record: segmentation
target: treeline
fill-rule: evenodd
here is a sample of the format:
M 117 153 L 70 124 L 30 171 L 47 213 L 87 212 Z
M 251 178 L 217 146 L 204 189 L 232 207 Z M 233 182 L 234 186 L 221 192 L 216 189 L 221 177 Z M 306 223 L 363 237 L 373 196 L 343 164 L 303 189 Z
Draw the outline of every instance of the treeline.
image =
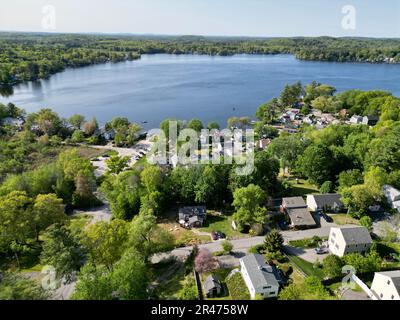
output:
M 194 37 L 154 37 L 120 36 L 70 35 L 55 35 L 3 33 L 0 36 L 0 85 L 11 85 L 23 81 L 32 81 L 46 78 L 69 67 L 79 67 L 111 61 L 115 62 L 139 59 L 141 54 L 167 53 L 172 54 L 195 54 L 227 56 L 238 54 L 277 54 L 288 53 L 293 54 L 299 59 L 305 60 L 351 62 L 392 63 L 400 63 L 400 41 L 395 39 L 339 38 L 322 37 L 318 38 L 254 38 L 216 38 Z

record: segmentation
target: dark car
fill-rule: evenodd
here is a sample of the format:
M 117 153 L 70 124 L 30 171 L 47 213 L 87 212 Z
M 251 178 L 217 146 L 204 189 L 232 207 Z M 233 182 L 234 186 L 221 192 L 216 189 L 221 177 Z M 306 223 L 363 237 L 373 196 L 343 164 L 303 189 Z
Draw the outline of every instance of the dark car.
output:
M 216 234 L 219 239 L 226 239 L 226 235 L 223 233 L 218 231 L 217 233 L 216 231 Z
M 326 214 L 322 214 L 322 218 L 327 222 L 329 223 L 333 223 L 335 221 L 330 216 Z
M 219 238 L 217 234 L 215 233 L 217 232 L 212 232 L 211 235 L 212 240 L 216 241 L 220 239 Z

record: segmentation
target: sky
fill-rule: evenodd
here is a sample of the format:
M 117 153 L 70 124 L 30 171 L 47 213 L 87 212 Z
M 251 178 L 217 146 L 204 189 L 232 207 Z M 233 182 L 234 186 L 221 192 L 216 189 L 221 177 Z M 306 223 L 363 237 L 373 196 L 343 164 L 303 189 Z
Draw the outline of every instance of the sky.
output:
M 113 33 L 191 35 L 246 36 L 268 37 L 287 36 L 357 36 L 380 37 L 400 37 L 400 0 L 0 0 L 0 31 L 9 31 L 60 32 L 65 33 Z

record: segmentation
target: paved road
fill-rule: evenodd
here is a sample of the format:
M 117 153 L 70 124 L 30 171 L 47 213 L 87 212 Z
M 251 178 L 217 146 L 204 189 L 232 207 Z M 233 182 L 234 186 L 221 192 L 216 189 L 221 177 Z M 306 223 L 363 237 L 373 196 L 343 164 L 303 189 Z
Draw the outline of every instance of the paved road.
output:
M 287 245 L 289 241 L 298 240 L 307 238 L 311 238 L 314 236 L 324 237 L 328 237 L 330 232 L 330 227 L 334 227 L 338 226 L 334 224 L 330 224 L 317 229 L 312 229 L 300 231 L 283 231 L 281 232 Z M 247 254 L 250 248 L 263 243 L 265 238 L 264 235 L 260 237 L 256 237 L 234 240 L 231 241 L 233 248 L 233 252 L 238 253 Z M 156 263 L 160 261 L 171 257 L 175 257 L 178 259 L 184 259 L 189 255 L 193 248 L 191 245 L 190 247 L 180 248 L 174 250 L 168 253 L 156 255 L 152 258 L 152 262 Z M 200 245 L 199 244 L 199 248 L 203 248 L 208 250 L 213 253 L 217 252 L 222 250 L 221 241 L 216 242 Z M 345 225 L 340 227 L 346 227 Z
M 89 224 L 90 225 L 94 224 L 101 221 L 110 222 L 112 216 L 111 211 L 108 204 L 107 203 L 101 207 L 91 209 L 87 210 L 78 211 L 77 209 L 73 214 L 78 216 L 81 215 L 85 216 L 89 216 L 92 218 Z

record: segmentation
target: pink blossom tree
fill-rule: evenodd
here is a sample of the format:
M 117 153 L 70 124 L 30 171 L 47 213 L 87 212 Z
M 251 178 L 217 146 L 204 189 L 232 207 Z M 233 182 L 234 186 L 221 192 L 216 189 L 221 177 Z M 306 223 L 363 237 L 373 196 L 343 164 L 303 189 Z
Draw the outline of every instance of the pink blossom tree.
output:
M 217 268 L 218 264 L 216 260 L 209 251 L 205 249 L 201 249 L 197 255 L 195 259 L 195 270 L 200 273 L 205 273 L 213 270 Z

